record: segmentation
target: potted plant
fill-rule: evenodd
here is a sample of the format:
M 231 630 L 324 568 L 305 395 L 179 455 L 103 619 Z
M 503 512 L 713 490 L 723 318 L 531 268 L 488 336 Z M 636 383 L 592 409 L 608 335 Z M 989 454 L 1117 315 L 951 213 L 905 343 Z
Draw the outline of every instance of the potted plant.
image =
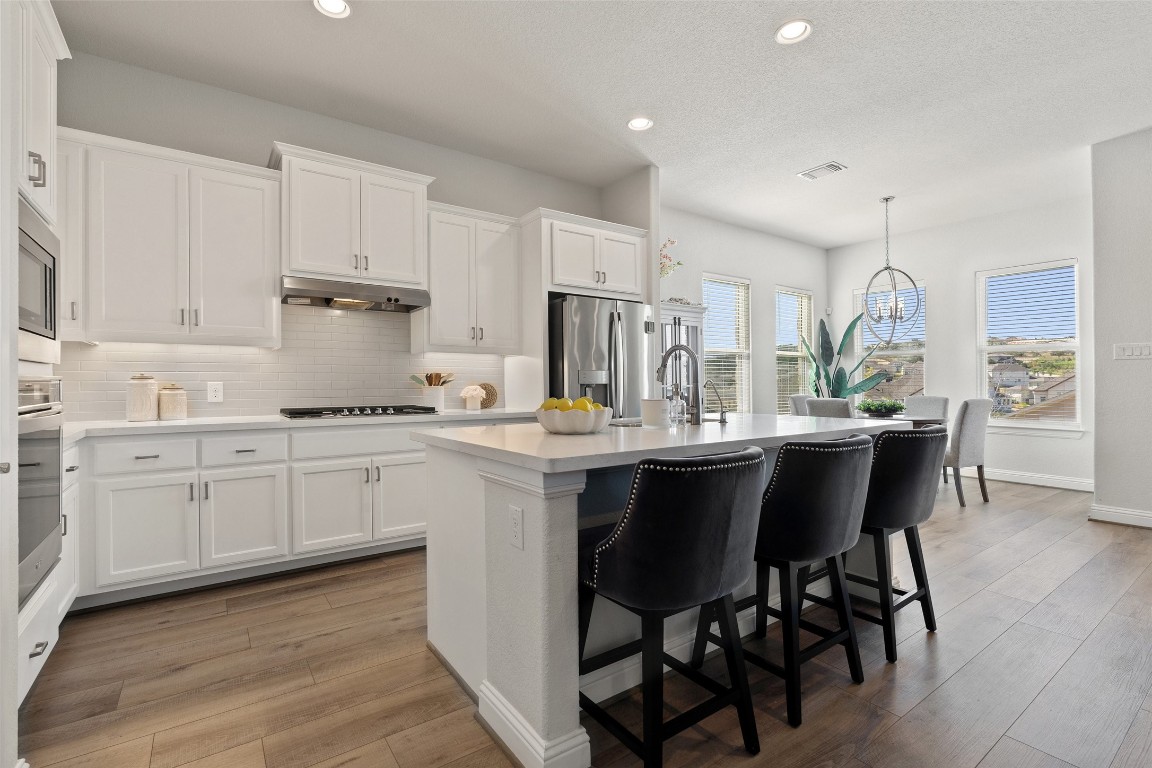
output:
M 874 400 L 868 399 L 864 399 L 857 406 L 857 410 L 870 416 L 876 418 L 890 418 L 895 414 L 903 412 L 906 406 L 900 401 L 888 399 L 880 399 Z
M 850 372 L 840 365 L 843 354 L 847 349 L 857 326 L 863 317 L 863 312 L 852 320 L 843 335 L 839 346 L 834 348 L 826 323 L 822 318 L 819 324 L 819 356 L 814 352 L 806 339 L 800 339 L 813 367 L 812 392 L 818 398 L 843 398 L 867 392 L 888 378 L 888 373 L 881 371 L 873 374 L 854 384 L 850 384 L 850 379 L 878 347 L 874 346 L 862 356 Z

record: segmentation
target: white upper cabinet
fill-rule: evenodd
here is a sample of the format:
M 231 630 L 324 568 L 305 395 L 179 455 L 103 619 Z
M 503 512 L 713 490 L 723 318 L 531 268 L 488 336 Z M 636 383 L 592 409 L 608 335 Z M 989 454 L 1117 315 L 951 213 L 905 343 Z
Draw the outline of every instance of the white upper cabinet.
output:
M 273 342 L 277 335 L 279 311 L 278 287 L 279 277 L 279 185 L 275 181 L 212 169 L 193 168 L 190 172 L 189 217 L 189 286 L 193 336 L 234 337 L 248 341 L 262 338 Z
M 57 99 L 57 61 L 71 56 L 48 0 L 22 0 L 20 7 L 22 31 L 21 81 L 20 85 L 21 105 L 20 131 L 22 170 L 18 175 L 19 190 L 49 224 L 55 224 L 57 215 L 57 171 L 56 167 Z
M 412 315 L 412 351 L 479 352 L 498 354 L 518 354 L 520 350 L 519 305 L 519 231 L 514 219 L 433 202 L 428 219 L 429 239 L 429 287 L 431 306 Z
M 170 160 L 100 147 L 88 149 L 87 178 L 87 267 L 88 299 L 87 328 L 90 340 L 177 339 L 188 336 L 188 166 Z
M 349 279 L 363 283 L 407 285 L 416 288 L 427 288 L 427 246 L 426 235 L 427 187 L 434 178 L 276 142 L 271 165 L 283 172 L 282 230 L 285 274 L 307 277 Z
M 643 230 L 572 216 L 548 221 L 547 215 L 554 212 L 541 212 L 544 216 L 550 241 L 545 249 L 545 257 L 550 254 L 551 278 L 549 289 L 564 292 L 574 288 L 585 294 L 610 298 L 635 299 L 643 294 L 644 276 L 647 269 L 647 242 Z
M 61 190 L 59 232 L 62 242 L 58 312 L 65 340 L 229 344 L 274 347 L 280 344 L 280 203 L 279 174 L 274 171 L 62 128 L 59 145 Z

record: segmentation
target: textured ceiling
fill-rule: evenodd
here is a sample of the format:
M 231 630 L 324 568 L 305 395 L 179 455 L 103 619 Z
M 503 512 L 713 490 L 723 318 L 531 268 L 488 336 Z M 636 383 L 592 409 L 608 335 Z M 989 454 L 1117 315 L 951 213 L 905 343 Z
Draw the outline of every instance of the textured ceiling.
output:
M 650 161 L 661 168 L 663 200 L 668 204 L 825 247 L 872 239 L 882 234 L 881 195 L 892 194 L 892 231 L 908 231 L 1087 193 L 1090 144 L 1152 126 L 1152 2 L 375 2 L 351 0 L 352 15 L 341 22 L 320 16 L 308 0 L 250 2 L 54 0 L 68 44 L 78 50 L 601 187 Z M 804 43 L 783 47 L 772 42 L 776 26 L 795 16 L 813 20 L 815 33 Z M 849 169 L 814 183 L 795 173 L 834 159 Z M 637 113 L 656 118 L 656 128 L 640 135 L 623 124 Z

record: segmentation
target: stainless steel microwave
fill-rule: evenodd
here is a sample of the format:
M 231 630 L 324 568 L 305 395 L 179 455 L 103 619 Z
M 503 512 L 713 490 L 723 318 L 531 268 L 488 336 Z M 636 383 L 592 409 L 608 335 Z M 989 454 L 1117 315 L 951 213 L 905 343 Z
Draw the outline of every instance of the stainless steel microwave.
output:
M 59 240 L 28 204 L 21 200 L 19 204 L 19 266 L 18 271 L 19 359 L 45 363 L 58 363 L 60 354 L 57 336 L 56 311 L 56 264 L 60 249 Z

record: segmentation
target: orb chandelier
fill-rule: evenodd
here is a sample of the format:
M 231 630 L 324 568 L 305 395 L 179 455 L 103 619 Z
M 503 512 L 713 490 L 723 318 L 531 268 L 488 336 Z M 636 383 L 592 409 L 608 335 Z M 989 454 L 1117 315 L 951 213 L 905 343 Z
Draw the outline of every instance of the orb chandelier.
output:
M 912 329 L 922 310 L 922 305 L 918 288 L 914 280 L 904 271 L 890 265 L 889 220 L 889 204 L 895 197 L 889 196 L 880 199 L 885 207 L 885 265 L 872 276 L 867 285 L 864 295 L 864 321 L 869 330 L 879 342 L 879 346 L 889 346 L 906 336 Z M 909 313 L 904 300 L 899 294 L 899 285 L 905 283 L 910 286 L 915 300 L 914 309 Z

